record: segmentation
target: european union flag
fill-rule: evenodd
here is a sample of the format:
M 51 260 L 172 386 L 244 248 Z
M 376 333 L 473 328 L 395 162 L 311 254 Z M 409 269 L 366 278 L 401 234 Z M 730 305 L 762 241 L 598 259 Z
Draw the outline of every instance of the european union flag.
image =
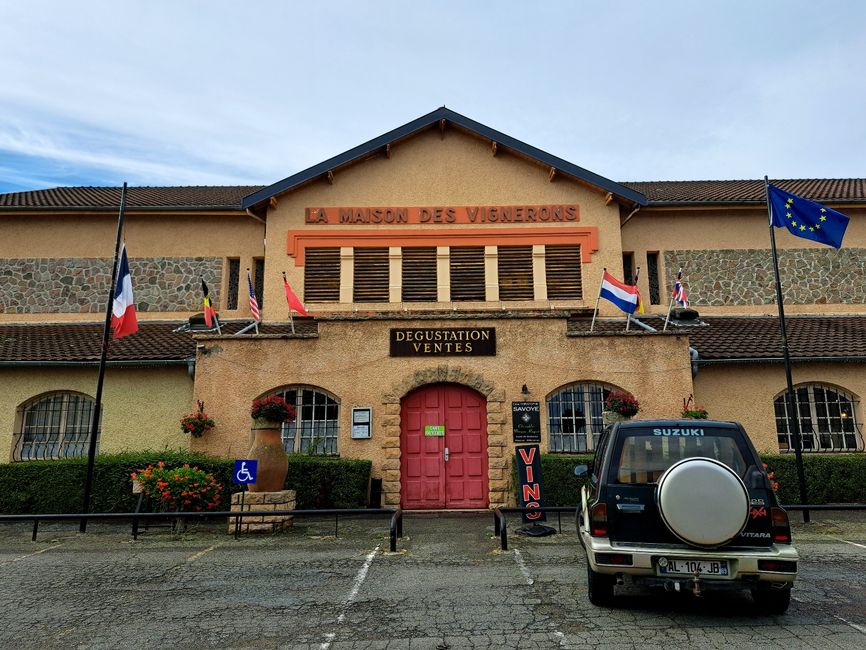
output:
M 772 226 L 785 228 L 794 235 L 840 249 L 849 220 L 848 216 L 822 205 L 791 194 L 769 184 L 768 191 L 772 217 Z

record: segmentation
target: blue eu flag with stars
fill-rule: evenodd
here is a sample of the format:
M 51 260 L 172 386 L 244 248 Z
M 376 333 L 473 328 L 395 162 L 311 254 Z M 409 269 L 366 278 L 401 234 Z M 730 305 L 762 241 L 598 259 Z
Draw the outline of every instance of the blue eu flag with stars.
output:
M 784 191 L 769 183 L 768 189 L 772 218 L 772 225 L 779 228 L 784 227 L 793 235 L 837 248 L 841 247 L 843 238 L 849 222 L 848 216 L 822 205 L 802 198 Z

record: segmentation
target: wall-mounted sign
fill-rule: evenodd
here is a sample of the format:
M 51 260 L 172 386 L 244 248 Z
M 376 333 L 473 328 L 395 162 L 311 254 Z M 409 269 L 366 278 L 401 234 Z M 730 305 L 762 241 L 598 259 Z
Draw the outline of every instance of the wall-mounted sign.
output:
M 445 437 L 445 425 L 425 425 L 424 432 L 425 437 Z
M 513 441 L 518 443 L 537 442 L 541 442 L 540 413 L 540 402 L 512 402 L 512 415 Z
M 480 328 L 426 328 L 390 329 L 390 357 L 412 356 L 496 356 L 496 335 L 495 328 L 489 327 Z
M 525 508 L 544 508 L 541 490 L 541 472 L 540 449 L 538 445 L 516 447 L 516 463 L 519 486 L 521 506 Z M 542 511 L 537 512 L 527 512 L 523 514 L 523 523 L 546 521 L 546 514 Z
M 478 206 L 364 207 L 309 207 L 305 209 L 305 220 L 306 224 L 328 225 L 377 224 L 493 224 L 568 222 L 575 223 L 579 221 L 579 205 L 573 204 L 561 205 L 546 205 Z
M 352 420 L 351 437 L 354 439 L 367 439 L 371 438 L 371 421 L 372 407 L 354 407 L 352 410 Z

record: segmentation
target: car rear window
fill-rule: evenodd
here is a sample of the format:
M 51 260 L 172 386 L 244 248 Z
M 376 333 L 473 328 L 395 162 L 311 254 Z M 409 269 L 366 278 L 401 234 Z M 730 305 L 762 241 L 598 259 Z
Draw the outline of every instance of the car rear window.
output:
M 611 462 L 610 477 L 614 482 L 626 484 L 638 484 L 655 483 L 670 466 L 683 459 L 694 457 L 705 457 L 720 461 L 735 471 L 739 476 L 744 477 L 748 464 L 738 443 L 739 432 L 732 430 L 717 430 L 696 427 L 684 428 L 627 429 Z

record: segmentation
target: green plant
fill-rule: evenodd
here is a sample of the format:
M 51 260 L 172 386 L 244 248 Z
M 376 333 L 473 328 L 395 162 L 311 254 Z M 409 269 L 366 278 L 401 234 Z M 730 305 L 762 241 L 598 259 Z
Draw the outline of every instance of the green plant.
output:
M 294 406 L 289 404 L 284 398 L 276 395 L 254 400 L 251 411 L 251 418 L 258 420 L 262 420 L 270 422 L 293 422 L 296 418 L 296 410 Z
M 683 407 L 681 413 L 681 418 L 692 419 L 708 419 L 709 415 L 706 409 L 700 406 L 695 405 L 694 402 L 693 395 L 690 394 L 687 399 L 683 399 Z
M 180 467 L 167 467 L 163 461 L 159 461 L 156 466 L 152 465 L 131 474 L 131 479 L 141 485 L 144 492 L 163 510 L 186 511 L 217 510 L 220 504 L 222 487 L 212 475 L 198 468 L 185 464 Z
M 614 390 L 609 393 L 604 402 L 604 410 L 615 412 L 625 417 L 632 417 L 638 413 L 640 409 L 638 400 L 634 396 L 624 391 Z
M 204 403 L 201 401 L 197 401 L 199 411 L 183 416 L 180 421 L 182 431 L 189 434 L 194 437 L 201 437 L 215 426 L 214 420 L 210 418 L 204 410 Z

